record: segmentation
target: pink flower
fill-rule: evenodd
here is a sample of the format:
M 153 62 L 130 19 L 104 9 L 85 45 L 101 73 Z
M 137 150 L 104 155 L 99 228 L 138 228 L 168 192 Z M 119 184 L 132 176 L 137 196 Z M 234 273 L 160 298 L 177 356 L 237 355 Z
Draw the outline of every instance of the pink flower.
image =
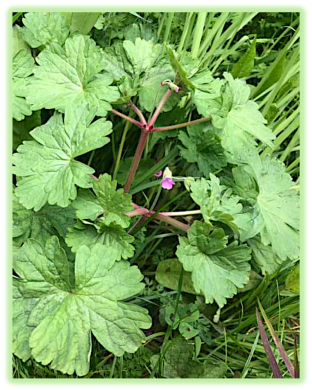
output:
M 177 86 L 176 85 L 175 92 L 179 92 L 180 88 Z
M 156 176 L 157 178 L 162 176 L 163 172 L 161 171 L 157 172 L 159 173 L 154 174 L 155 178 Z
M 164 178 L 161 182 L 162 188 L 165 189 L 171 190 L 172 188 L 175 184 L 175 182 L 171 179 L 173 178 L 168 177 Z

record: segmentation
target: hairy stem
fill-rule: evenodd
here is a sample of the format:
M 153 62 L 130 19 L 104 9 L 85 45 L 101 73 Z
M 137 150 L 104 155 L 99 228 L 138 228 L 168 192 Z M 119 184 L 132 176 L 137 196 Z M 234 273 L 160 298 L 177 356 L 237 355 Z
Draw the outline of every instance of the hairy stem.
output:
M 125 192 L 127 193 L 129 190 L 134 177 L 141 158 L 144 148 L 146 141 L 148 137 L 148 133 L 142 129 L 140 138 L 136 151 L 130 170 L 124 189 Z
M 187 122 L 180 124 L 163 127 L 155 128 L 150 131 L 153 132 L 169 130 L 181 128 L 208 121 L 209 121 L 212 119 L 209 115 L 209 117 L 199 119 Z
M 141 123 L 134 119 L 114 109 L 112 109 L 111 112 L 125 119 L 130 122 L 131 122 L 140 128 L 144 127 L 143 126 Z
M 166 101 L 172 93 L 173 91 L 170 89 L 168 89 L 168 90 L 161 100 L 158 106 L 155 111 L 151 120 L 148 125 L 149 129 L 150 128 L 153 126 L 157 119 Z

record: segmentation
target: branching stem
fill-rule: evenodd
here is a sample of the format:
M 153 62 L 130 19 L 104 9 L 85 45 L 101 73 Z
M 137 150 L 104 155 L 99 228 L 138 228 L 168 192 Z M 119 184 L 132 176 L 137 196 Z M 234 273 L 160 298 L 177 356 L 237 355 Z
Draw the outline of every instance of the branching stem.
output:
M 212 119 L 209 115 L 209 117 L 199 119 L 187 122 L 175 125 L 168 126 L 164 127 L 154 128 L 150 131 L 153 132 L 164 131 L 169 130 L 181 128 L 208 121 L 209 121 Z

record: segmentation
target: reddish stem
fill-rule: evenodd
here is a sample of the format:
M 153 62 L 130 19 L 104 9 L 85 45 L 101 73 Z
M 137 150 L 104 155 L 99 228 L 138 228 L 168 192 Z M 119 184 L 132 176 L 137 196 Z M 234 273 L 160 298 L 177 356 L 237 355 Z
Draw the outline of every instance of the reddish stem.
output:
M 127 193 L 129 190 L 135 174 L 141 158 L 145 145 L 148 135 L 148 133 L 142 129 L 140 138 L 136 151 L 130 170 L 124 189 L 125 192 Z
M 166 101 L 172 93 L 173 91 L 170 89 L 168 89 L 168 90 L 161 100 L 158 106 L 155 111 L 151 120 L 148 124 L 148 128 L 152 128 L 158 117 Z
M 147 123 L 145 118 L 143 114 L 140 109 L 136 106 L 134 104 L 130 99 L 129 103 L 134 111 L 136 112 L 140 119 L 142 125 L 145 125 L 146 128 L 147 124 Z
M 189 126 L 196 124 L 205 122 L 210 120 L 213 119 L 209 116 L 210 117 L 202 118 L 184 123 L 170 126 L 155 128 L 150 131 L 152 132 L 163 131 L 175 129 L 181 128 Z
M 134 124 L 140 128 L 143 128 L 143 124 L 132 118 L 114 109 L 112 109 L 111 112 L 119 116 L 128 121 L 129 121 Z

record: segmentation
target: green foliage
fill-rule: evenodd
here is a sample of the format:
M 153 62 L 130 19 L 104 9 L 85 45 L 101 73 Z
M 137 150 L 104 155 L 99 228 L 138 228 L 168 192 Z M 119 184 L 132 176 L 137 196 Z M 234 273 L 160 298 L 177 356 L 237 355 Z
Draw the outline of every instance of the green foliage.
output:
M 20 378 L 234 378 L 267 378 L 271 375 L 265 352 L 260 344 L 255 311 L 258 299 L 279 334 L 294 366 L 299 343 L 299 302 L 300 74 L 299 13 L 212 12 L 17 12 L 13 16 L 12 62 L 13 168 L 13 378 Z M 162 189 L 164 175 L 171 171 L 172 190 Z M 290 377 L 284 366 L 279 365 L 284 378 Z

